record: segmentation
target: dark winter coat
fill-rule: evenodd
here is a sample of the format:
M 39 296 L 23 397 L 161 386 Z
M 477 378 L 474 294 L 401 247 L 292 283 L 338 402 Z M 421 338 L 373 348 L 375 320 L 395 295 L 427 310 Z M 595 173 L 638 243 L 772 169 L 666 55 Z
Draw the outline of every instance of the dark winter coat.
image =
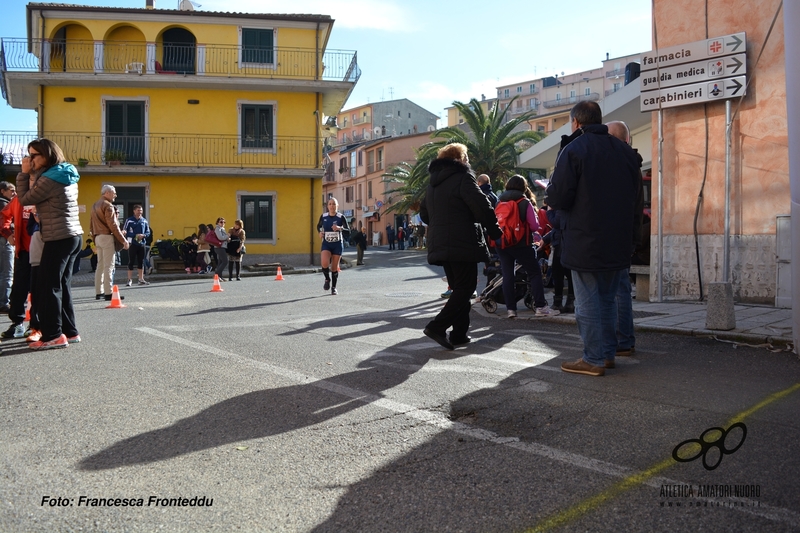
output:
M 570 270 L 596 272 L 620 270 L 629 267 L 634 239 L 637 197 L 641 186 L 640 161 L 633 149 L 624 142 L 609 134 L 606 126 L 598 124 L 583 127 L 584 134 L 573 139 L 559 154 L 547 193 L 548 205 L 555 209 L 563 210 L 561 263 Z
M 470 168 L 458 161 L 450 159 L 436 159 L 429 166 L 430 180 L 425 197 L 421 204 L 420 217 L 427 225 L 427 238 L 428 260 L 430 264 L 441 265 L 447 262 L 483 262 L 489 260 L 489 254 L 484 237 L 484 227 L 492 239 L 500 238 L 501 234 L 494 212 L 488 199 L 477 185 L 476 177 Z

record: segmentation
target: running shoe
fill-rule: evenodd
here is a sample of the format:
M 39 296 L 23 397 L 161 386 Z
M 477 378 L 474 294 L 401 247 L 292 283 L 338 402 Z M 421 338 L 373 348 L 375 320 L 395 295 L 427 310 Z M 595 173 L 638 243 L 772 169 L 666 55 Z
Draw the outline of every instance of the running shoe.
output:
M 550 317 L 555 316 L 560 314 L 560 312 L 556 310 L 551 309 L 548 305 L 542 306 L 544 307 L 535 308 L 535 317 Z
M 133 280 L 129 279 L 126 284 L 127 287 L 131 287 L 132 285 L 132 281 Z
M 25 331 L 25 327 L 21 324 L 11 324 L 8 329 L 0 335 L 4 339 L 16 338 L 20 338 L 24 336 Z
M 31 342 L 28 347 L 33 350 L 42 350 L 62 348 L 68 347 L 69 343 L 66 336 L 63 334 L 58 337 L 50 341 L 41 341 Z
M 331 290 L 331 294 L 334 295 L 338 295 L 338 292 L 336 288 L 332 288 Z
M 326 279 L 324 283 L 323 289 L 326 291 L 330 289 L 330 280 Z
M 31 333 L 26 339 L 27 342 L 36 342 L 40 341 L 42 335 L 40 331 L 36 330 L 31 330 Z
M 67 340 L 69 344 L 79 343 L 83 341 L 82 340 L 79 334 L 74 335 L 76 336 L 67 337 Z
M 151 283 L 143 279 L 139 279 L 141 280 L 138 280 L 138 285 L 148 285 Z

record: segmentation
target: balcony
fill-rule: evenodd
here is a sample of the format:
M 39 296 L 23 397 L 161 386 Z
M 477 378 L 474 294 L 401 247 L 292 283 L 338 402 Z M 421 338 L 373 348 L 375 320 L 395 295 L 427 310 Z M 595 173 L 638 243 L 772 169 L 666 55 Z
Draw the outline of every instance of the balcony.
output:
M 624 76 L 626 70 L 622 69 L 616 69 L 614 70 L 608 71 L 605 73 L 605 77 L 610 79 L 611 78 L 617 78 L 621 76 Z
M 537 106 L 524 105 L 519 107 L 514 107 L 509 110 L 508 114 L 512 116 L 514 115 L 518 115 L 532 111 L 535 112 L 537 111 Z
M 139 136 L 116 136 L 97 133 L 46 132 L 43 136 L 52 140 L 61 147 L 68 162 L 85 167 L 80 172 L 152 173 L 159 168 L 166 173 L 175 173 L 178 166 L 181 172 L 197 173 L 197 169 L 239 169 L 238 174 L 256 173 L 265 169 L 280 169 L 288 175 L 293 174 L 293 170 L 301 170 L 307 176 L 309 170 L 318 170 L 321 177 L 323 160 L 321 142 L 314 138 L 278 137 L 257 140 L 242 138 L 235 135 L 211 135 L 151 134 Z M 27 151 L 27 144 L 38 136 L 34 133 L 22 132 L 0 132 L 0 144 L 6 159 L 6 163 L 18 164 Z
M 598 101 L 600 97 L 599 93 L 591 93 L 588 95 L 583 95 L 552 100 L 542 102 L 542 105 L 546 108 L 553 108 L 573 105 L 579 102 L 586 101 Z
M 182 44 L 134 42 L 55 41 L 38 39 L 0 39 L 0 72 L 2 76 L 2 95 L 14 108 L 36 109 L 38 87 L 42 85 L 193 88 L 295 91 L 299 88 L 335 97 L 329 109 L 322 109 L 327 115 L 336 115 L 360 76 L 356 52 L 332 50 L 322 52 L 312 49 L 274 47 L 270 49 L 257 50 L 244 47 L 209 44 L 188 45 Z
M 357 117 L 357 118 L 353 120 L 353 125 L 357 125 L 367 123 L 371 123 L 371 117 L 369 116 L 364 116 L 360 117 Z

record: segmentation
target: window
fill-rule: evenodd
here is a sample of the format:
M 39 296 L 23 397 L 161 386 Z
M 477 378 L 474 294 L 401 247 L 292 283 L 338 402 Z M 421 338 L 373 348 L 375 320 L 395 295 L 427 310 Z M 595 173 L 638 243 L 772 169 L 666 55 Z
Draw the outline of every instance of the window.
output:
M 570 98 L 575 98 L 576 96 L 576 91 L 574 90 L 570 90 Z
M 531 83 L 529 87 L 529 90 L 531 94 L 535 93 L 536 91 L 535 83 Z
M 522 87 L 520 86 L 519 85 L 516 89 L 517 94 L 522 93 Z
M 350 203 L 354 202 L 353 193 L 353 186 L 348 186 L 350 187 L 345 187 L 345 202 Z
M 136 164 L 140 165 L 145 163 L 145 142 L 146 138 L 145 131 L 145 101 L 119 101 L 105 100 L 106 111 L 105 124 L 105 146 L 104 159 L 115 158 L 124 160 L 126 164 Z M 121 156 L 111 156 L 116 153 Z
M 339 170 L 340 174 L 346 174 L 348 170 L 347 162 L 347 157 L 341 157 L 339 161 Z
M 356 176 L 357 157 L 357 153 L 355 151 L 350 153 L 350 176 L 351 178 Z
M 561 93 L 559 92 L 560 93 L 556 93 L 556 101 L 560 101 L 561 99 Z
M 591 94 L 591 89 L 592 88 L 588 87 L 586 88 L 585 89 L 585 93 L 583 93 L 587 96 L 590 96 Z
M 368 199 L 372 199 L 373 197 L 373 192 L 372 181 L 370 181 L 367 183 Z
M 358 153 L 358 166 L 363 166 L 363 150 L 359 150 Z M 362 128 L 362 135 L 364 133 Z
M 243 148 L 265 148 L 270 149 L 274 148 L 274 139 L 273 135 L 274 127 L 274 118 L 273 105 L 241 104 L 241 142 Z
M 272 29 L 258 29 L 242 28 L 242 62 L 247 63 L 270 64 L 274 63 L 274 34 Z
M 367 153 L 367 172 L 371 173 L 372 172 L 374 171 L 374 157 L 375 153 L 374 151 L 370 151 L 368 152 Z
M 274 239 L 274 197 L 271 195 L 267 196 L 261 195 L 242 195 L 240 206 L 241 217 L 246 229 L 248 239 Z
M 532 109 L 536 107 L 536 99 L 534 98 L 532 98 L 528 100 L 529 109 L 530 108 Z
M 508 89 L 504 89 L 504 97 L 507 98 L 509 97 L 510 90 Z
M 345 128 L 347 127 L 348 119 L 349 118 L 345 116 L 342 120 L 342 127 Z
M 377 166 L 376 170 L 383 170 L 383 148 L 379 148 L 378 150 L 377 148 Z
M 545 132 L 545 126 L 543 125 L 538 125 L 537 127 L 537 131 L 540 132 Z

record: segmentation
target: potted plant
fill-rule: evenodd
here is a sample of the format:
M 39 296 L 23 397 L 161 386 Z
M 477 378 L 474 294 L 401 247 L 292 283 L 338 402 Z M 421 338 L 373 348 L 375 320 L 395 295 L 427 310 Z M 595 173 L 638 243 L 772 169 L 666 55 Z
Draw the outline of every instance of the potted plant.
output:
M 126 154 L 123 150 L 111 149 L 105 150 L 104 159 L 108 165 L 114 166 L 122 164 L 126 159 Z
M 83 168 L 87 166 L 88 164 L 88 159 L 83 158 L 79 158 L 78 161 L 78 167 Z

